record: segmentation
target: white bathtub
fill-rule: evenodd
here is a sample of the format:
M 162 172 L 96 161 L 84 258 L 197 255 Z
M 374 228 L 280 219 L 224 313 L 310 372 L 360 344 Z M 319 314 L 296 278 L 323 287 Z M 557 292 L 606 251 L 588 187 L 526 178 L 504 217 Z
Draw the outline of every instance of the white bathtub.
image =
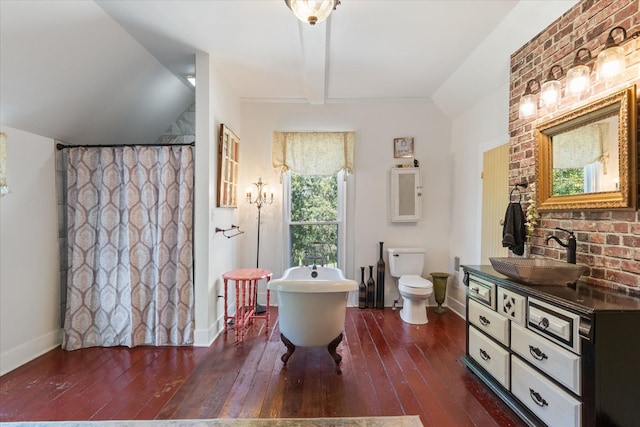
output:
M 335 353 L 335 349 L 341 340 L 344 327 L 348 292 L 358 290 L 357 282 L 345 278 L 341 270 L 327 267 L 294 267 L 286 270 L 281 278 L 272 280 L 268 284 L 268 288 L 277 293 L 279 325 L 282 339 L 289 351 L 282 358 L 284 364 L 296 348 L 291 346 L 311 347 L 328 346 L 331 354 L 338 364 L 341 358 Z

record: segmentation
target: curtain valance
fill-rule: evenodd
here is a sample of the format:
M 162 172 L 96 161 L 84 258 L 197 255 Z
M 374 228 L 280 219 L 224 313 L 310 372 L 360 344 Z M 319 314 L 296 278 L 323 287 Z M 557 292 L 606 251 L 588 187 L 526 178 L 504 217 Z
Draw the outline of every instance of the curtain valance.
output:
M 609 157 L 610 133 L 609 123 L 605 122 L 601 123 L 595 123 L 575 129 L 553 136 L 553 169 L 581 168 L 596 161 L 603 163 L 605 168 L 604 172 L 606 175 L 606 163 Z
M 277 172 L 283 174 L 290 170 L 300 175 L 332 175 L 341 170 L 347 173 L 353 173 L 354 167 L 355 139 L 355 132 L 273 132 L 273 139 L 272 163 Z

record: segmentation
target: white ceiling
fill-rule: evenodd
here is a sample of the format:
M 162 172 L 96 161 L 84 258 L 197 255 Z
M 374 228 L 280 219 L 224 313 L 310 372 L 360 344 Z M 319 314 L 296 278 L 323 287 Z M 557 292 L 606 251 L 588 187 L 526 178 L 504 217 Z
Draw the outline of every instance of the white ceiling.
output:
M 34 1 L 0 0 L 0 122 L 9 126 L 76 143 L 153 142 L 193 100 L 194 92 L 182 78 L 195 70 L 194 53 L 208 52 L 237 95 L 247 102 L 306 102 L 315 104 L 392 99 L 432 99 L 452 117 L 505 82 L 509 75 L 509 55 L 568 9 L 577 1 L 453 0 L 344 0 L 327 21 L 313 27 L 299 22 L 282 0 L 216 0 L 208 1 L 132 0 Z

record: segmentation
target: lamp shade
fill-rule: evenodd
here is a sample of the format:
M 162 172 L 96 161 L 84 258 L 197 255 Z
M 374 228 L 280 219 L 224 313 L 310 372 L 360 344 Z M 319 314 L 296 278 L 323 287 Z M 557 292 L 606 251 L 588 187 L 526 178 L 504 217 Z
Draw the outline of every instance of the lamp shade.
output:
M 626 67 L 624 53 L 624 49 L 619 45 L 627 41 L 627 34 L 625 28 L 617 26 L 613 28 L 609 33 L 604 47 L 597 58 L 597 78 L 600 80 L 610 80 L 620 75 L 624 72 Z M 619 44 L 614 40 L 614 35 L 616 32 L 622 34 L 622 40 Z
M 537 98 L 535 94 L 524 94 L 520 102 L 519 111 L 519 118 L 522 119 L 533 117 L 537 114 Z
M 290 8 L 299 20 L 314 25 L 327 19 L 335 7 L 339 4 L 339 0 L 285 0 L 286 5 Z
M 537 79 L 532 79 L 527 82 L 525 91 L 520 101 L 519 108 L 519 119 L 526 119 L 535 116 L 537 113 L 537 98 L 536 94 L 540 89 L 539 83 Z
M 603 50 L 597 57 L 597 73 L 598 79 L 610 80 L 622 74 L 626 67 L 624 53 L 624 49 L 619 46 L 615 46 Z
M 566 91 L 568 96 L 579 96 L 586 92 L 589 88 L 590 82 L 590 68 L 586 65 L 578 65 L 571 68 L 567 73 Z

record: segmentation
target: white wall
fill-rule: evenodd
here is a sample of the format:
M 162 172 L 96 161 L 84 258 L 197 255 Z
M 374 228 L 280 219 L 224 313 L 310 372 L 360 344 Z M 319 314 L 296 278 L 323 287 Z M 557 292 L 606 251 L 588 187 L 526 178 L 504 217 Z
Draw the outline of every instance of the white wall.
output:
M 229 228 L 231 224 L 236 224 L 237 209 L 216 208 L 217 185 L 218 141 L 220 124 L 225 123 L 242 141 L 241 112 L 239 99 L 215 67 L 213 59 L 209 54 L 199 53 L 196 57 L 196 73 L 197 77 L 196 98 L 195 200 L 194 211 L 195 221 L 194 230 L 195 262 L 195 345 L 208 346 L 221 331 L 224 325 L 222 318 L 224 309 L 223 300 L 220 296 L 224 294 L 222 275 L 226 272 L 236 268 L 237 240 L 224 238 L 221 233 L 215 233 L 216 227 Z
M 508 83 L 488 96 L 453 120 L 452 124 L 451 151 L 454 161 L 451 177 L 452 185 L 452 225 L 449 231 L 449 241 L 452 265 L 454 257 L 459 256 L 461 264 L 471 265 L 480 263 L 482 217 L 482 182 L 481 177 L 483 152 L 509 142 L 508 127 Z M 456 272 L 448 293 L 449 305 L 460 313 L 464 310 L 465 292 L 462 282 L 462 269 Z
M 376 265 L 379 249 L 378 242 L 384 241 L 384 248 L 406 246 L 426 247 L 425 276 L 434 271 L 448 271 L 450 215 L 450 123 L 446 116 L 430 101 L 409 102 L 371 102 L 321 105 L 244 103 L 242 110 L 243 133 L 241 139 L 240 164 L 240 189 L 249 188 L 260 176 L 276 193 L 276 203 L 263 209 L 261 232 L 260 266 L 272 270 L 275 277 L 279 277 L 285 267 L 282 220 L 282 187 L 271 165 L 272 131 L 356 131 L 355 171 L 349 182 L 350 191 L 348 205 L 353 235 L 351 249 L 347 254 L 345 273 L 348 277 L 360 281 L 360 266 Z M 424 192 L 422 209 L 423 219 L 417 223 L 391 223 L 389 219 L 389 171 L 396 163 L 408 163 L 409 159 L 393 159 L 393 139 L 398 137 L 415 137 L 415 156 L 420 162 Z M 255 267 L 257 219 L 255 207 L 241 201 L 239 208 L 240 225 L 246 232 L 239 240 L 238 265 Z M 386 304 L 390 305 L 397 296 L 397 289 L 387 270 L 386 287 Z M 388 263 L 386 250 L 383 258 Z
M 7 135 L 7 172 L 8 184 L 11 192 L 0 199 L 0 375 L 5 373 L 51 349 L 59 344 L 60 317 L 59 313 L 60 299 L 57 210 L 56 205 L 54 140 L 7 127 L 1 128 Z

